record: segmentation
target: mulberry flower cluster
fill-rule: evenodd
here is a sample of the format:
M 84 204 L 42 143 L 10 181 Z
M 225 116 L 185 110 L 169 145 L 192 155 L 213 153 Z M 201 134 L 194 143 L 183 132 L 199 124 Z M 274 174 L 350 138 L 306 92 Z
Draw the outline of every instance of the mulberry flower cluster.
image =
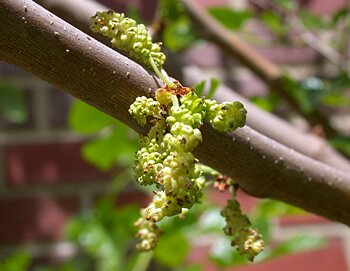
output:
M 186 213 L 194 204 L 200 201 L 202 190 L 206 181 L 202 173 L 211 174 L 217 177 L 214 186 L 222 191 L 229 187 L 234 188 L 231 178 L 221 176 L 218 172 L 203 165 L 199 165 L 192 152 L 203 139 L 199 129 L 205 120 L 215 129 L 222 132 L 232 131 L 245 125 L 247 111 L 240 102 L 226 102 L 219 104 L 213 100 L 198 97 L 190 88 L 183 87 L 177 82 L 173 82 L 162 68 L 166 57 L 161 51 L 161 43 L 153 43 L 151 38 L 145 26 L 121 14 L 110 11 L 97 13 L 93 18 L 92 31 L 100 33 L 110 38 L 113 47 L 127 51 L 130 56 L 148 68 L 152 68 L 159 77 L 165 82 L 166 86 L 156 91 L 155 98 L 138 97 L 130 107 L 129 112 L 142 126 L 149 122 L 152 126 L 147 136 L 140 136 L 140 148 L 136 154 L 135 169 L 137 180 L 141 185 L 155 187 L 153 200 L 147 207 L 141 210 L 140 217 L 134 224 L 138 229 L 136 236 L 140 241 L 137 245 L 138 250 L 147 251 L 154 249 L 156 245 L 161 232 L 156 223 L 165 218 Z M 233 237 L 232 245 L 242 254 L 246 254 L 249 260 L 253 260 L 256 255 L 263 249 L 264 244 L 259 233 L 251 228 L 249 220 L 241 211 L 238 203 L 234 198 L 229 201 L 221 213 L 225 218 L 227 224 L 224 229 L 225 234 Z
M 153 43 L 146 27 L 142 24 L 137 24 L 135 20 L 128 18 L 122 13 L 118 13 L 111 11 L 105 11 L 101 12 L 97 12 L 95 16 L 92 18 L 93 22 L 91 28 L 93 32 L 97 32 L 111 38 L 111 42 L 114 47 L 128 52 L 132 58 L 151 69 L 150 56 L 152 58 L 158 68 L 162 67 L 165 60 L 165 56 L 161 51 L 161 43 Z
M 140 149 L 136 154 L 135 170 L 138 182 L 142 185 L 154 185 L 158 190 L 154 191 L 154 196 L 152 201 L 146 208 L 141 211 L 141 217 L 136 224 L 139 228 L 137 235 L 141 240 L 138 246 L 140 250 L 146 251 L 155 248 L 155 237 L 159 232 L 155 225 L 150 228 L 150 223 L 156 223 L 167 217 L 178 215 L 185 212 L 200 200 L 202 189 L 206 181 L 197 165 L 198 160 L 194 156 L 192 152 L 203 139 L 199 129 L 205 120 L 210 122 L 213 127 L 221 131 L 231 131 L 244 125 L 246 117 L 246 109 L 238 102 L 218 104 L 214 101 L 199 97 L 189 89 L 178 86 L 181 90 L 186 89 L 181 95 L 168 91 L 166 87 L 156 91 L 155 99 L 140 97 L 130 106 L 129 113 L 143 126 L 148 119 L 153 125 L 147 136 L 140 136 Z M 149 234 L 150 229 L 154 229 L 154 234 Z M 148 234 L 142 234 L 146 232 L 144 224 Z
M 242 255 L 246 255 L 249 261 L 253 261 L 255 257 L 264 249 L 264 242 L 260 233 L 250 227 L 251 223 L 246 215 L 242 214 L 239 203 L 233 198 L 228 200 L 225 208 L 221 211 L 221 215 L 225 218 L 226 222 L 224 229 L 226 235 L 235 237 L 231 243 L 232 246 L 236 247 L 238 252 Z

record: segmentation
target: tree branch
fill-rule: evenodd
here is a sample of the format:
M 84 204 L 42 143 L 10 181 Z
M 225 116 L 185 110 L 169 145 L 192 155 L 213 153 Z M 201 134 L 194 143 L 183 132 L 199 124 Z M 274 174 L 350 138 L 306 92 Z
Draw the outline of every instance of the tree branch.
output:
M 0 59 L 18 66 L 65 90 L 76 97 L 117 118 L 141 133 L 146 133 L 146 128 L 141 127 L 129 116 L 127 109 L 137 96 L 144 95 L 150 96 L 158 86 L 159 81 L 145 71 L 142 67 L 88 36 L 29 0 L 16 1 L 8 0 L 0 0 L 0 15 L 4 23 L 0 25 Z M 287 202 L 337 221 L 350 225 L 350 176 L 346 173 L 310 159 L 275 142 L 247 127 L 238 130 L 233 133 L 219 133 L 205 124 L 202 128 L 203 142 L 196 151 L 197 157 L 203 162 L 233 177 L 248 194 L 260 197 L 268 197 Z
M 246 99 L 232 90 L 222 85 L 217 92 L 217 97 L 220 102 L 231 100 L 239 100 L 244 103 L 249 112 L 247 120 L 247 125 L 259 132 L 297 151 L 310 157 L 340 169 L 350 172 L 350 164 L 348 160 L 329 146 L 325 140 L 314 135 L 302 132 L 297 129 L 285 121 L 268 112 L 261 110 Z M 73 24 L 83 31 L 89 28 L 90 22 L 90 17 L 97 11 L 93 8 L 97 7 L 101 10 L 107 10 L 108 8 L 98 4 L 94 5 L 92 0 L 75 0 L 72 7 L 72 2 L 53 0 L 36 0 L 37 3 L 42 3 L 43 6 L 56 14 L 61 14 L 66 21 Z M 203 73 L 197 69 L 184 69 L 184 79 L 188 86 L 194 85 L 199 82 L 206 79 Z M 104 36 L 100 35 L 96 38 L 104 38 Z M 79 20 L 76 19 L 79 12 Z M 106 44 L 110 46 L 110 41 Z M 177 56 L 175 60 L 180 60 Z M 171 69 L 174 65 L 170 65 Z M 103 39 L 104 43 L 107 40 Z
M 282 119 L 257 107 L 244 97 L 233 90 L 222 84 L 221 84 L 216 92 L 215 98 L 220 102 L 234 100 L 238 100 L 244 104 L 248 112 L 247 119 L 247 125 L 266 136 L 307 156 L 325 163 L 339 169 L 350 172 L 350 161 L 334 150 L 324 139 L 308 133 L 303 132 Z M 187 85 L 194 85 L 204 80 L 208 80 L 203 71 L 196 67 L 186 67 L 184 73 L 184 80 Z
M 197 29 L 201 29 L 200 34 L 205 38 L 212 41 L 238 60 L 250 69 L 274 91 L 281 97 L 298 113 L 302 116 L 313 126 L 318 125 L 322 126 L 328 139 L 334 136 L 338 133 L 330 124 L 327 117 L 322 114 L 316 107 L 312 113 L 305 113 L 301 108 L 295 98 L 291 94 L 291 89 L 288 88 L 284 79 L 284 75 L 278 67 L 274 64 L 237 38 L 232 32 L 226 29 L 203 9 L 195 0 L 182 0 L 193 22 L 198 26 Z

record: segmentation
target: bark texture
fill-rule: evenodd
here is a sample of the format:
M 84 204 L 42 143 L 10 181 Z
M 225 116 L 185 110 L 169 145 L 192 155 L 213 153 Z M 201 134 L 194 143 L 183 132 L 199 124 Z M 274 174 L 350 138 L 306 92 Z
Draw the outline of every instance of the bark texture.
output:
M 30 0 L 13 1 L 9 0 L 0 0 L 0 16 L 5 23 L 0 24 L 0 59 L 24 69 L 59 87 L 80 99 L 122 121 L 141 133 L 145 133 L 147 128 L 138 126 L 128 114 L 127 109 L 137 96 L 143 95 L 151 96 L 160 82 L 140 66 L 78 30 Z M 248 194 L 259 197 L 267 197 L 284 201 L 328 218 L 350 225 L 350 178 L 349 174 L 306 157 L 260 134 L 248 127 L 240 129 L 233 133 L 221 133 L 214 130 L 207 125 L 202 126 L 203 142 L 196 150 L 196 154 L 200 161 L 219 170 L 225 174 L 232 176 Z
M 244 103 L 249 112 L 247 120 L 247 125 L 266 136 L 271 138 L 301 153 L 342 170 L 350 172 L 350 164 L 349 160 L 342 156 L 327 144 L 326 140 L 311 134 L 300 131 L 292 125 L 268 112 L 261 110 L 243 97 L 225 86 L 221 86 L 216 97 L 219 101 L 238 100 Z M 107 10 L 108 8 L 99 4 L 92 0 L 75 0 L 74 3 L 69 1 L 49 0 L 34 0 L 38 3 L 58 15 L 63 19 L 77 27 L 81 30 L 87 33 L 92 33 L 89 29 L 91 15 L 95 13 L 97 9 L 100 10 Z M 197 68 L 182 69 L 183 75 L 178 70 L 179 62 L 183 62 L 176 56 L 173 57 L 172 65 L 166 65 L 184 79 L 185 83 L 190 86 L 194 85 L 200 81 L 207 79 L 203 73 Z M 96 38 L 111 47 L 111 42 L 101 35 L 97 35 Z

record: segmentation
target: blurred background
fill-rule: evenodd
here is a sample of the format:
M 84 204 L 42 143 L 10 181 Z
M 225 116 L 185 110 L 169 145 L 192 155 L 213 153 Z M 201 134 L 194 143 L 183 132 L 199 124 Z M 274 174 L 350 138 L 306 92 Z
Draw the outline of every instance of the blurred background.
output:
M 344 226 L 279 202 L 255 199 L 240 191 L 238 197 L 244 210 L 248 212 L 254 226 L 262 232 L 267 248 L 256 260 L 256 264 L 249 264 L 230 247 L 230 240 L 222 231 L 224 220 L 219 213 L 229 196 L 227 192 L 221 193 L 213 188 L 206 191 L 202 204 L 197 206 L 183 219 L 177 218 L 166 220 L 161 226 L 165 233 L 154 253 L 141 255 L 134 251 L 134 221 L 138 218 L 139 208 L 149 203 L 151 192 L 136 185 L 132 171 L 134 154 L 137 148 L 137 135 L 123 124 L 79 101 L 39 79 L 15 67 L 0 62 L 0 271 L 59 271 L 180 270 L 195 271 L 224 270 L 255 271 L 294 270 L 343 271 L 350 270 L 350 230 Z M 236 95 L 244 96 L 253 106 L 278 116 L 301 133 L 323 140 L 341 153 L 342 157 L 350 157 L 350 78 L 349 74 L 350 30 L 350 3 L 345 0 L 273 0 L 197 0 L 202 11 L 252 50 L 268 64 L 262 69 L 269 67 L 283 79 L 285 90 L 277 91 L 272 87 L 271 80 L 245 64 L 241 64 L 229 49 L 220 45 L 220 39 L 211 33 L 193 14 L 189 15 L 180 1 L 168 0 L 100 0 L 102 4 L 148 25 L 155 39 L 162 41 L 168 56 L 167 71 L 173 76 L 200 88 L 203 74 L 208 79 L 205 87 L 219 98 L 224 99 L 221 87 L 226 86 Z M 281 127 L 283 140 L 288 141 L 288 136 Z M 263 123 L 267 130 L 279 129 Z M 292 102 L 282 92 L 288 92 Z

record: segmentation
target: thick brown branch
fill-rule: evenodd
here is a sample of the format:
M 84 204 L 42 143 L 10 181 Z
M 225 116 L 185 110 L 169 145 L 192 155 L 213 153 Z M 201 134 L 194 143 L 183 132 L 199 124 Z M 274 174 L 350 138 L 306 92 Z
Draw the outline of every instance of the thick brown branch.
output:
M 312 125 L 321 125 L 323 128 L 325 133 L 328 138 L 332 137 L 338 133 L 336 132 L 327 119 L 317 108 L 311 113 L 307 113 L 303 111 L 296 100 L 291 94 L 292 89 L 288 89 L 287 85 L 284 79 L 284 75 L 278 67 L 274 64 L 244 43 L 231 32 L 223 27 L 222 25 L 211 16 L 198 4 L 196 0 L 183 0 L 184 5 L 189 13 L 192 20 L 196 25 L 203 37 L 212 41 L 238 60 L 250 69 L 270 87 L 274 91 L 287 102 L 291 107 L 308 121 Z
M 18 66 L 62 88 L 66 91 L 86 102 L 119 119 L 141 133 L 145 133 L 145 128 L 140 127 L 132 120 L 127 111 L 129 106 L 138 95 L 150 95 L 158 86 L 158 81 L 150 75 L 140 66 L 86 35 L 44 9 L 30 0 L 15 1 L 9 0 L 0 0 L 0 15 L 4 23 L 0 25 L 0 59 Z M 284 201 L 329 218 L 350 225 L 350 175 L 306 157 L 275 142 L 247 127 L 240 129 L 233 133 L 219 133 L 204 124 L 203 129 L 203 144 L 196 150 L 196 154 L 201 161 L 233 177 L 247 193 L 260 197 L 268 197 Z
M 216 93 L 216 99 L 220 102 L 234 100 L 238 100 L 242 102 L 248 111 L 247 124 L 248 125 L 258 132 L 292 149 L 312 158 L 348 172 L 350 172 L 350 161 L 331 148 L 324 139 L 308 133 L 305 133 L 283 120 L 274 115 L 259 108 L 233 90 L 224 85 L 220 85 Z M 208 80 L 203 72 L 199 68 L 191 67 L 187 67 L 184 72 L 184 82 L 189 85 L 194 85 L 204 80 Z
M 340 169 L 350 172 L 350 164 L 348 160 L 339 154 L 327 144 L 325 140 L 310 134 L 302 132 L 283 120 L 271 114 L 260 109 L 251 103 L 246 99 L 227 87 L 221 86 L 217 93 L 219 101 L 235 100 L 239 100 L 244 103 L 249 112 L 247 122 L 248 125 L 257 131 L 297 151 L 310 157 L 333 166 Z M 108 8 L 99 4 L 92 4 L 96 1 L 88 0 L 76 0 L 73 5 L 71 2 L 55 0 L 36 0 L 35 2 L 40 3 L 46 8 L 53 12 L 58 14 L 69 23 L 71 23 L 83 31 L 89 28 L 90 22 L 89 17 L 96 12 L 95 7 L 97 7 L 101 10 L 107 10 Z M 195 84 L 202 80 L 206 79 L 203 73 L 197 70 L 189 69 L 184 69 L 184 75 L 185 83 L 190 86 Z M 79 12 L 79 20 L 75 18 Z M 101 34 L 96 38 L 104 38 Z M 107 45 L 110 45 L 109 40 Z

